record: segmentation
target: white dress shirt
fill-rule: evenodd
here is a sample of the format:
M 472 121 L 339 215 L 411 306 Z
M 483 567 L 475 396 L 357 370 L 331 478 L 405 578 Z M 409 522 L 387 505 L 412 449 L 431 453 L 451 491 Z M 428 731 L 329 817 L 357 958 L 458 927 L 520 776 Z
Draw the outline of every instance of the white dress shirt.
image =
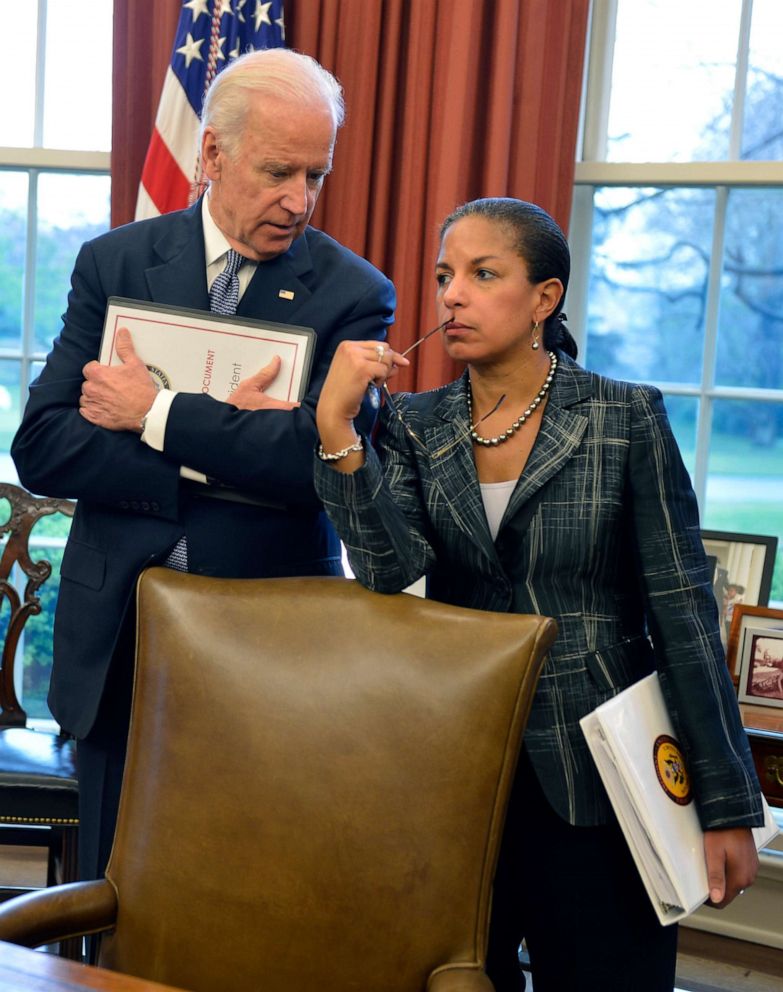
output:
M 225 267 L 225 256 L 231 246 L 213 220 L 208 205 L 208 193 L 202 200 L 202 218 L 205 247 L 205 259 L 207 287 L 211 289 L 212 284 Z M 157 451 L 163 451 L 166 427 L 169 411 L 177 392 L 173 390 L 160 389 L 145 419 L 145 427 L 141 437 L 142 441 Z M 257 264 L 248 258 L 241 266 L 238 272 L 239 288 L 239 299 L 241 299 L 255 272 Z M 206 483 L 206 476 L 185 466 L 181 466 L 180 473 L 183 477 Z

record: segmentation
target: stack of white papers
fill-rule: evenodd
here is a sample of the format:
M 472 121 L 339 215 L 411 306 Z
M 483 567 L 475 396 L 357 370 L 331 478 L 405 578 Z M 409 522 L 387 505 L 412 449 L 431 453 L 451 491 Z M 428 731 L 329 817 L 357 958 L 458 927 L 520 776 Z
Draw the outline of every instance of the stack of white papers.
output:
M 690 788 L 690 783 L 661 690 L 657 674 L 653 673 L 602 705 L 580 721 L 593 757 L 651 901 L 662 924 L 673 923 L 693 912 L 708 899 L 709 888 L 704 855 L 703 836 Z M 757 848 L 767 845 L 779 831 L 764 800 L 765 825 L 753 830 Z

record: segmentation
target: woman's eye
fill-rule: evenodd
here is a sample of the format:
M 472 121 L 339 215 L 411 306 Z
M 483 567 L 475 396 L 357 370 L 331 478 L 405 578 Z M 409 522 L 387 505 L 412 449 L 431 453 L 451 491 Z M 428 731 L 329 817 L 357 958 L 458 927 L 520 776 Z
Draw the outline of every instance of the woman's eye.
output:
M 479 269 L 476 273 L 477 278 L 480 280 L 485 280 L 493 278 L 495 274 L 489 270 L 485 269 Z
M 436 282 L 438 286 L 445 286 L 448 282 L 450 276 L 446 273 L 442 272 L 436 274 Z

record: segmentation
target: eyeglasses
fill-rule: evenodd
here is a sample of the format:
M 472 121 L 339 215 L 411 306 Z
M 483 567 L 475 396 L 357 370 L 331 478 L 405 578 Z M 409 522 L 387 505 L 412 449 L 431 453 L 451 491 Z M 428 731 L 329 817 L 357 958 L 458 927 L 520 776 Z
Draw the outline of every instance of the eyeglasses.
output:
M 497 411 L 506 398 L 506 394 L 502 394 L 493 408 L 449 443 L 432 452 L 425 443 L 406 422 L 385 381 L 380 390 L 386 402 L 397 420 L 407 435 L 430 459 L 435 460 L 442 457 L 471 435 L 483 421 L 487 419 Z M 405 357 L 413 350 L 437 332 L 443 329 L 452 318 L 446 320 L 413 342 L 401 355 Z

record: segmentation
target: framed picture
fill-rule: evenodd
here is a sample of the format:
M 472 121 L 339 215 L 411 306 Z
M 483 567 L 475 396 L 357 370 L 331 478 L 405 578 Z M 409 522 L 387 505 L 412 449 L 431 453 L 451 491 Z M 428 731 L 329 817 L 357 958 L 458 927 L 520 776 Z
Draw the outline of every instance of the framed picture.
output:
M 783 708 L 783 611 L 774 611 L 779 617 L 758 618 L 749 613 L 741 614 L 739 641 L 739 663 L 738 698 L 742 702 L 766 706 Z M 760 620 L 772 621 L 767 623 L 759 623 Z
M 769 631 L 769 637 L 783 637 L 783 610 L 775 610 L 768 606 L 749 606 L 745 603 L 741 603 L 734 609 L 729 632 L 729 644 L 726 654 L 726 661 L 739 689 L 742 661 L 749 648 L 747 642 L 753 631 Z
M 722 640 L 728 655 L 730 629 L 735 608 L 739 605 L 766 606 L 769 598 L 778 540 L 776 536 L 770 536 L 703 530 L 701 534 L 706 554 L 712 568 L 713 589 L 719 612 Z M 737 670 L 730 664 L 733 673 Z

